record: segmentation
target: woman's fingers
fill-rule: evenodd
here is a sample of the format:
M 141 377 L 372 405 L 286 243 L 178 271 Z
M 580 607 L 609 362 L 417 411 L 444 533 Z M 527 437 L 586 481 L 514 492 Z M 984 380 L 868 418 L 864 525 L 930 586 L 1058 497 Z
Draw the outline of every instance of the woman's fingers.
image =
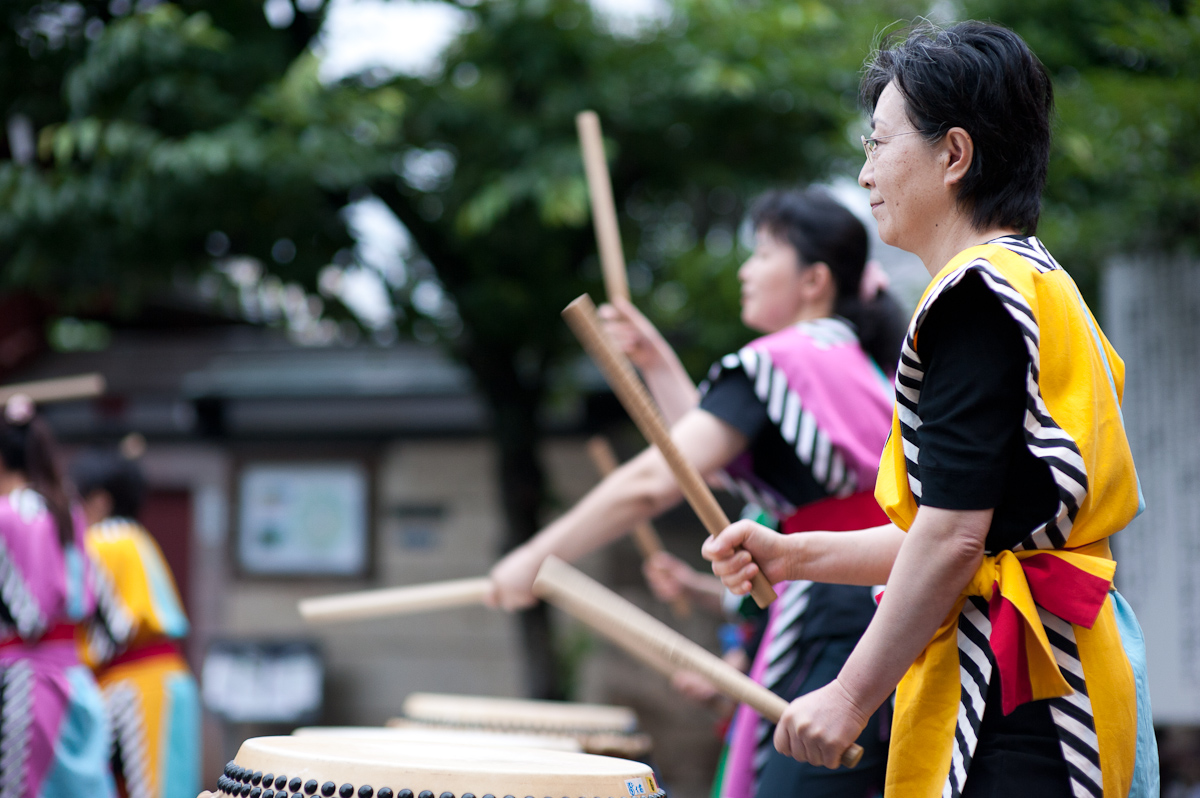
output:
M 500 590 L 499 604 L 506 611 L 513 612 L 530 608 L 536 603 L 536 599 L 531 592 L 514 588 L 504 589 L 503 586 Z
M 713 684 L 702 676 L 688 671 L 679 671 L 671 679 L 672 687 L 678 692 L 697 702 L 705 702 L 710 700 L 719 693 Z
M 733 523 L 715 536 L 710 536 L 702 546 L 702 555 L 707 559 L 715 563 L 733 556 L 741 549 L 757 525 L 749 521 L 742 520 Z
M 670 557 L 664 552 L 658 552 L 646 560 L 643 564 L 643 573 L 652 591 L 660 601 L 672 601 L 680 596 L 684 590 L 684 586 L 669 562 L 663 559 L 663 555 Z
M 748 559 L 738 558 L 734 563 L 714 564 L 714 573 L 721 581 L 724 586 L 736 595 L 745 595 L 751 591 L 753 579 L 759 572 L 757 565 Z
M 532 586 L 542 559 L 524 547 L 519 547 L 500 560 L 492 569 L 489 575 L 492 583 L 492 590 L 485 600 L 490 607 L 498 607 L 508 611 L 515 611 L 533 606 L 537 601 L 532 592 Z
M 632 302 L 620 297 L 612 299 L 612 304 L 622 317 L 642 334 L 649 338 L 658 336 L 658 331 L 645 315 L 640 312 Z
M 500 606 L 500 596 L 498 587 L 494 579 L 490 581 L 489 591 L 483 596 L 483 604 L 490 609 L 498 609 Z
M 730 591 L 738 595 L 744 595 L 750 591 L 751 582 L 760 570 L 751 555 L 744 547 L 751 538 L 759 533 L 759 529 L 774 534 L 749 521 L 739 521 L 731 525 L 714 537 L 710 537 L 702 546 L 702 555 L 711 562 L 713 572 Z
M 653 359 L 654 349 L 650 339 L 620 310 L 612 305 L 606 303 L 598 310 L 605 332 L 621 352 L 628 357 L 640 368 L 650 365 Z

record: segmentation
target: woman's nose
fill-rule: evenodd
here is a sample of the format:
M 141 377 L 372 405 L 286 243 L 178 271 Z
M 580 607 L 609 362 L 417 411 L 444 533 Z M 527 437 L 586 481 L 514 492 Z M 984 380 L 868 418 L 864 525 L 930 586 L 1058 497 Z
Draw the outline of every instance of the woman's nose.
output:
M 858 182 L 861 187 L 869 189 L 873 186 L 873 162 L 868 158 L 865 160 L 858 177 Z

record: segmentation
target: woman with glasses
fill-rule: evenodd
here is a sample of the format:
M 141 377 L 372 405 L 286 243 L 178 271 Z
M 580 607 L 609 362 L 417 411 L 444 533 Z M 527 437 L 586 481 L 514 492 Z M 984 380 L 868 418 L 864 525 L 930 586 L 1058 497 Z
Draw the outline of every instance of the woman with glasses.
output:
M 744 593 L 759 565 L 771 581 L 800 578 L 852 584 L 887 583 L 878 612 L 835 681 L 791 703 L 774 736 L 778 750 L 813 764 L 833 766 L 877 707 L 896 693 L 886 792 L 898 796 L 1157 796 L 1157 774 L 1140 631 L 1126 602 L 1111 588 L 1115 564 L 1107 541 L 1139 512 L 1139 487 L 1121 417 L 1124 365 L 1105 338 L 1069 276 L 1035 236 L 1049 155 L 1052 88 L 1045 69 L 1016 34 L 997 26 L 968 21 L 943 30 L 926 24 L 870 59 L 862 87 L 874 134 L 863 141 L 867 159 L 860 174 L 884 241 L 919 255 L 933 278 L 910 324 L 896 378 L 897 406 L 874 494 L 892 523 L 856 532 L 783 537 L 748 522 L 735 523 L 704 548 L 728 588 Z
M 706 476 L 724 472 L 736 490 L 789 533 L 836 525 L 848 529 L 885 520 L 871 494 L 891 415 L 892 394 L 873 359 L 895 360 L 903 323 L 888 295 L 860 296 L 869 240 L 861 221 L 822 190 L 768 192 L 750 211 L 756 234 L 755 250 L 737 272 L 742 289 L 742 321 L 763 336 L 717 362 L 698 391 L 667 343 L 629 303 L 601 308 L 607 329 L 640 370 L 672 428 L 671 434 L 685 456 Z M 789 700 L 832 680 L 872 617 L 875 605 L 867 587 L 795 582 L 779 588 L 779 599 L 771 605 L 750 675 Z M 681 493 L 663 457 L 652 447 L 618 469 L 559 519 L 492 568 L 496 602 L 512 610 L 532 603 L 532 579 L 547 554 L 573 560 L 627 532 L 637 521 L 656 515 L 679 502 Z M 832 772 L 778 754 L 770 744 L 772 728 L 746 706 L 737 712 L 720 790 L 722 798 L 773 798 L 871 795 L 883 788 L 886 724 L 878 713 L 856 736 L 866 752 L 857 769 Z M 900 320 L 893 338 L 886 319 Z

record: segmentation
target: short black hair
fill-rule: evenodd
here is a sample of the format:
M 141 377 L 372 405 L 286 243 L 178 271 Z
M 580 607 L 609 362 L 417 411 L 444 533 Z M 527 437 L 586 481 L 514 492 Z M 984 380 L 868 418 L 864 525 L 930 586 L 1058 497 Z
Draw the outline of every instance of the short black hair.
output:
M 946 28 L 923 21 L 877 49 L 868 59 L 861 84 L 861 98 L 868 112 L 873 112 L 884 87 L 893 82 L 905 100 L 908 118 L 927 141 L 938 142 L 953 126 L 965 129 L 974 142 L 974 160 L 960 187 L 958 203 L 971 211 L 974 226 L 981 230 L 997 226 L 1012 227 L 1030 234 L 1036 233 L 1049 161 L 1054 88 L 1045 68 L 1018 34 L 999 25 L 969 20 Z
M 70 471 L 72 480 L 80 496 L 86 499 L 95 490 L 103 490 L 111 496 L 113 507 L 112 512 L 115 517 L 135 519 L 140 511 L 146 492 L 146 480 L 139 465 L 115 452 L 92 450 L 81 452 L 72 464 Z

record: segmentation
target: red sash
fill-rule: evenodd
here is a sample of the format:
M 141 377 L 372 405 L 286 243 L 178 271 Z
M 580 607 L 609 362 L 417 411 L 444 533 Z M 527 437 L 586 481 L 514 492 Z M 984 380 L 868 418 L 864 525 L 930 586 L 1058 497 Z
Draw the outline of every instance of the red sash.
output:
M 811 531 L 851 531 L 879 526 L 889 523 L 889 519 L 875 500 L 873 490 L 864 490 L 844 498 L 831 497 L 804 505 L 782 523 L 783 534 Z
M 151 658 L 169 656 L 182 657 L 182 653 L 178 643 L 169 639 L 162 638 L 128 650 L 114 657 L 106 667 L 111 668 Z
M 0 639 L 0 650 L 25 645 L 36 645 L 40 643 L 55 641 L 74 641 L 77 627 L 72 623 L 60 622 L 50 627 L 40 638 L 31 640 L 24 639 L 17 635 L 11 635 Z

